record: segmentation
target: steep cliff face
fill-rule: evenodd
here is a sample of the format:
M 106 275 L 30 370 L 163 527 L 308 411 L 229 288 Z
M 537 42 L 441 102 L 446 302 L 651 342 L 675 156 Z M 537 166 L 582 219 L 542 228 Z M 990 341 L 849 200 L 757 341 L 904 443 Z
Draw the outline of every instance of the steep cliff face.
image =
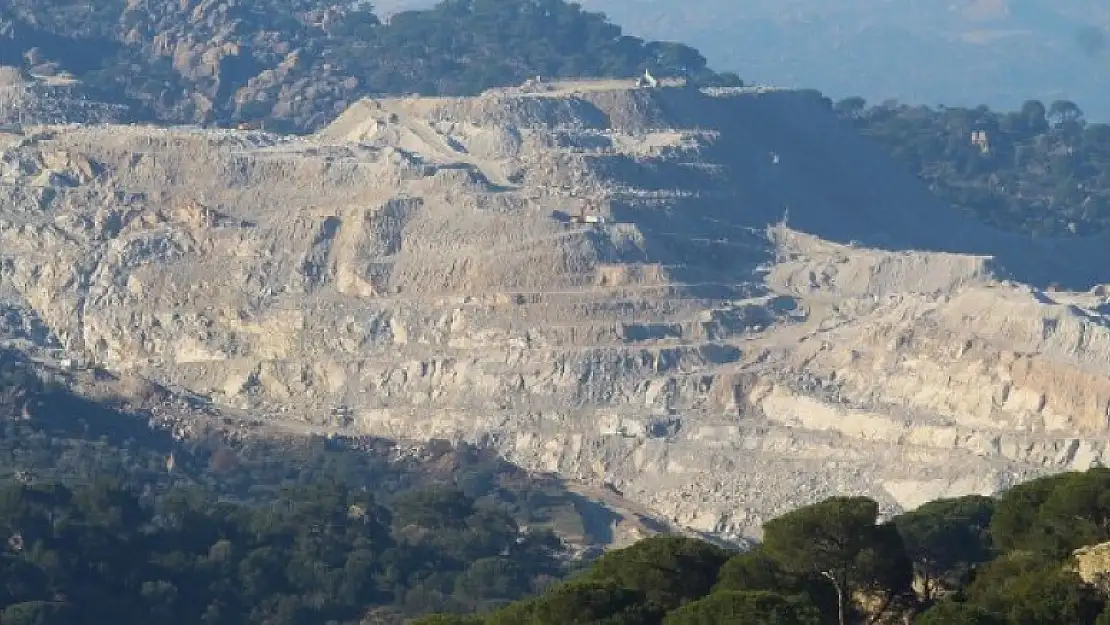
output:
M 1110 407 L 1110 299 L 1095 285 L 1107 279 L 1101 240 L 1063 247 L 1015 239 L 963 221 L 805 94 L 782 91 L 635 89 L 624 83 L 584 82 L 458 98 L 361 101 L 316 136 L 292 138 L 263 133 L 110 126 L 26 128 L 0 143 L 0 292 L 12 313 L 37 323 L 70 355 L 207 395 L 231 414 L 244 410 L 278 421 L 397 437 L 459 437 L 490 444 L 527 467 L 616 486 L 624 495 L 682 526 L 728 535 L 753 534 L 767 517 L 833 493 L 867 493 L 892 510 L 939 496 L 992 491 L 1024 477 L 1103 462 Z M 1037 286 L 1051 280 L 1077 288 L 1072 292 L 1048 292 Z

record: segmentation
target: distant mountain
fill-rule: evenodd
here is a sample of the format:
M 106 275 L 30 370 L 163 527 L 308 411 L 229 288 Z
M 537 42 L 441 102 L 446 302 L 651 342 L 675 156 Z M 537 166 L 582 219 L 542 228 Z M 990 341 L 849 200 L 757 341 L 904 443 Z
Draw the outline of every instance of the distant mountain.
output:
M 785 86 L 814 87 L 837 99 L 857 94 L 875 102 L 893 98 L 910 103 L 972 106 L 983 104 L 1014 110 L 1026 99 L 1075 101 L 1096 121 L 1110 119 L 1110 4 L 1093 0 L 896 0 L 744 0 L 705 0 L 695 4 L 666 0 L 579 0 L 588 9 L 602 11 L 632 35 L 654 39 L 682 41 L 701 50 L 715 68 L 738 72 L 743 79 Z M 380 0 L 376 5 L 383 14 L 403 8 L 431 5 L 427 0 Z
M 994 107 L 1017 108 L 1024 99 L 1069 99 L 1079 103 L 1092 119 L 1110 119 L 1110 36 L 1110 4 L 1088 0 L 955 0 L 943 3 L 936 0 L 838 0 L 832 3 L 825 0 L 709 0 L 693 5 L 666 0 L 582 0 L 587 8 L 601 10 L 636 36 L 679 40 L 698 47 L 715 67 L 738 72 L 743 78 L 788 86 L 816 87 L 836 98 L 857 94 L 873 101 L 895 98 L 912 103 L 962 105 L 988 104 Z

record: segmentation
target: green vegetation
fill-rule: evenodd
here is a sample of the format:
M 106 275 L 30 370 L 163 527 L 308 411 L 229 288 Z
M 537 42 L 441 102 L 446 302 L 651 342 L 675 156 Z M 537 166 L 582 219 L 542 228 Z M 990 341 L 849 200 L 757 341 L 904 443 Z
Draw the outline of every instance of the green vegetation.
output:
M 886 103 L 869 108 L 861 98 L 850 98 L 835 104 L 835 110 L 863 133 L 886 146 L 893 157 L 925 181 L 938 196 L 988 224 L 1002 229 L 1040 235 L 1066 236 L 1095 234 L 1110 228 L 1110 125 L 1087 123 L 1079 106 L 1069 101 L 1056 101 L 1047 106 L 1037 101 L 1028 101 L 1019 112 L 997 112 L 986 108 L 934 108 Z M 973 133 L 985 133 L 985 143 L 973 143 Z
M 578 4 L 552 0 L 446 0 L 427 11 L 409 11 L 394 15 L 387 25 L 368 24 L 367 28 L 349 32 L 338 42 L 333 55 L 347 64 L 352 75 L 362 78 L 374 91 L 449 94 L 476 93 L 488 87 L 515 84 L 536 75 L 551 77 L 628 77 L 649 68 L 663 75 L 690 75 L 698 80 L 712 82 L 739 82 L 734 76 L 720 76 L 706 69 L 706 59 L 694 49 L 678 43 L 648 42 L 622 33 L 620 27 L 608 22 L 602 14 L 583 10 Z
M 678 43 L 645 41 L 625 34 L 602 15 L 563 0 L 444 0 L 431 9 L 397 13 L 383 24 L 368 3 L 342 3 L 329 0 L 250 0 L 233 4 L 160 2 L 136 3 L 123 0 L 12 0 L 0 9 L 0 31 L 11 33 L 0 52 L 0 62 L 27 65 L 40 72 L 70 70 L 100 99 L 130 104 L 145 115 L 176 123 L 266 120 L 273 127 L 310 131 L 329 121 L 352 100 L 368 94 L 472 95 L 492 86 L 516 85 L 531 77 L 631 77 L 649 68 L 661 76 L 682 74 L 701 84 L 739 84 L 738 76 L 709 71 L 705 58 L 694 49 Z
M 763 544 L 751 551 L 733 555 L 694 539 L 667 537 L 650 538 L 627 549 L 609 553 L 585 572 L 540 595 L 467 621 L 418 620 L 421 625 L 456 622 L 492 625 L 560 625 L 572 623 L 602 623 L 626 625 L 694 625 L 724 623 L 748 625 L 914 623 L 929 625 L 1101 625 L 1110 621 L 1106 586 L 1085 583 L 1074 570 L 1073 549 L 1110 539 L 1110 468 L 1043 478 L 1007 491 L 997 498 L 971 497 L 937 501 L 886 522 L 877 522 L 877 504 L 865 498 L 839 497 L 793 511 L 766 524 Z
M 559 542 L 546 533 L 523 533 L 505 511 L 479 504 L 455 491 L 427 494 L 416 491 L 388 507 L 379 504 L 369 489 L 351 488 L 332 481 L 283 489 L 270 505 L 223 502 L 202 491 L 172 491 L 147 498 L 109 479 L 71 489 L 52 483 L 7 483 L 0 486 L 0 530 L 7 544 L 0 561 L 0 578 L 8 581 L 0 591 L 3 623 L 182 623 L 356 623 L 372 608 L 396 607 L 404 611 L 473 610 L 534 592 L 542 580 L 560 574 Z
M 994 554 L 990 526 L 996 503 L 991 497 L 969 496 L 960 498 L 930 502 L 893 520 L 903 540 L 906 556 L 910 558 L 922 598 L 929 601 L 966 585 L 975 567 L 989 561 Z M 1012 491 L 1007 499 L 1014 497 Z
M 0 624 L 256 623 L 393 623 L 429 611 L 478 612 L 539 592 L 568 573 L 567 548 L 549 529 L 555 526 L 577 532 L 575 502 L 556 481 L 533 477 L 478 448 L 433 442 L 406 453 L 388 441 L 373 439 L 228 440 L 216 437 L 184 443 L 153 430 L 136 417 L 77 397 L 41 380 L 11 353 L 0 351 Z

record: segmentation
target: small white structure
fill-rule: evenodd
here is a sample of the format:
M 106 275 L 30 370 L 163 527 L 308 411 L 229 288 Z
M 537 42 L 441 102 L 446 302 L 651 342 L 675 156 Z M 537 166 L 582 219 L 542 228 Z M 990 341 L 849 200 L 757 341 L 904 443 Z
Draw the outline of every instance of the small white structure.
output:
M 990 152 L 990 146 L 987 132 L 982 130 L 973 131 L 971 135 L 971 144 L 979 148 L 981 152 L 985 154 Z
M 636 87 L 644 87 L 653 88 L 658 87 L 659 81 L 651 74 L 649 70 L 645 69 L 644 73 L 636 82 Z

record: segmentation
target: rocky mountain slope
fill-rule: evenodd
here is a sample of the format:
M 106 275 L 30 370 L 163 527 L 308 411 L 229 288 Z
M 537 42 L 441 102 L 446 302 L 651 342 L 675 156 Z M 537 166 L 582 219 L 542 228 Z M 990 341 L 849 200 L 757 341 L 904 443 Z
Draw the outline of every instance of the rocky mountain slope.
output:
M 66 77 L 37 78 L 18 68 L 10 66 L 0 66 L 0 125 L 73 122 L 88 123 L 118 123 L 131 118 L 132 112 L 125 106 L 106 103 L 89 97 L 82 85 Z
M 132 120 L 227 126 L 246 121 L 282 132 L 318 130 L 360 97 L 373 94 L 463 95 L 496 85 L 515 84 L 538 74 L 549 77 L 607 76 L 632 77 L 650 66 L 656 73 L 689 75 L 710 84 L 738 84 L 739 78 L 714 74 L 698 51 L 677 43 L 651 42 L 628 36 L 602 16 L 561 0 L 449 0 L 427 10 L 406 12 L 382 23 L 369 3 L 343 0 L 183 0 L 172 2 L 101 0 L 91 4 L 82 0 L 9 0 L 0 6 L 0 65 L 17 66 L 40 78 L 67 75 L 79 79 L 92 98 L 128 108 Z
M 834 493 L 868 493 L 893 511 L 946 495 L 992 491 L 1027 477 L 1106 461 L 1110 403 L 1106 241 L 1029 240 L 992 231 L 939 204 L 920 183 L 842 123 L 811 93 L 752 89 L 634 88 L 629 81 L 588 81 L 496 90 L 474 97 L 360 100 L 318 134 L 296 137 L 261 132 L 115 125 L 25 127 L 0 139 L 0 291 L 11 327 L 25 327 L 20 347 L 43 358 L 85 361 L 209 397 L 226 415 L 319 430 L 403 438 L 456 437 L 491 445 L 522 466 L 608 487 L 676 525 L 732 537 L 757 534 L 761 520 Z

